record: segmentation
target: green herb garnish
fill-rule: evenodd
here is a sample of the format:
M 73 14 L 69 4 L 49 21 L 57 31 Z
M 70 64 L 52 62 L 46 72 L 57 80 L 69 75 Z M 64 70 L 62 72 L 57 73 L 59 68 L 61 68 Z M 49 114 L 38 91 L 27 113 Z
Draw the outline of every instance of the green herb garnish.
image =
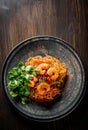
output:
M 39 70 L 38 69 L 34 69 L 33 66 L 30 65 L 26 66 L 25 65 L 23 62 L 20 62 L 17 67 L 13 67 L 11 70 L 10 69 L 8 73 L 9 79 L 8 86 L 10 90 L 10 94 L 13 98 L 18 99 L 19 99 L 19 101 L 23 104 L 27 103 L 28 102 L 28 98 L 30 94 L 30 88 L 28 86 L 30 82 L 30 78 L 37 75 L 39 72 Z

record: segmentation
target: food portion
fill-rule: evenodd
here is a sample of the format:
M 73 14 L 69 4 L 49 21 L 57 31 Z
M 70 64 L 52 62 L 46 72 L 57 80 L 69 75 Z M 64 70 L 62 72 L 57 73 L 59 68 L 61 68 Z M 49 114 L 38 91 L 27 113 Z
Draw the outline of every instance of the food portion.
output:
M 22 103 L 26 103 L 27 101 L 32 100 L 40 103 L 46 103 L 54 101 L 55 98 L 60 96 L 62 92 L 66 80 L 67 74 L 67 68 L 65 64 L 59 59 L 49 55 L 47 55 L 43 57 L 41 56 L 37 56 L 29 58 L 25 63 L 21 63 L 16 67 L 12 68 L 9 72 L 9 81 L 8 85 L 10 89 L 10 94 L 14 97 L 19 99 Z

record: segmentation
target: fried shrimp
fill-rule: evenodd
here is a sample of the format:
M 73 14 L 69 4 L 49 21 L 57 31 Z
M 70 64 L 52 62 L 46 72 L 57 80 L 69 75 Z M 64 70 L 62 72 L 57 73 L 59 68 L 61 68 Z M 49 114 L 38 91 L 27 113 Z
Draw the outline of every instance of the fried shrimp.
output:
M 45 73 L 49 68 L 49 64 L 45 63 L 43 63 L 41 64 L 36 68 L 40 70 L 40 74 L 42 75 L 46 74 Z
M 34 87 L 36 83 L 38 80 L 38 78 L 34 76 L 30 79 L 30 82 L 29 87 Z
M 40 83 L 37 87 L 38 92 L 40 95 L 44 95 L 45 94 L 49 91 L 50 91 L 50 85 L 48 83 L 44 82 L 42 83 Z
M 52 80 L 56 80 L 57 79 L 59 75 L 57 69 L 54 67 L 52 67 L 48 69 L 47 73 L 51 78 Z
M 28 65 L 33 65 L 35 67 L 44 62 L 43 61 L 43 60 L 41 56 L 36 56 L 33 58 L 29 58 L 26 62 L 25 64 Z
M 33 88 L 35 86 L 35 82 L 34 81 L 30 81 L 29 87 Z

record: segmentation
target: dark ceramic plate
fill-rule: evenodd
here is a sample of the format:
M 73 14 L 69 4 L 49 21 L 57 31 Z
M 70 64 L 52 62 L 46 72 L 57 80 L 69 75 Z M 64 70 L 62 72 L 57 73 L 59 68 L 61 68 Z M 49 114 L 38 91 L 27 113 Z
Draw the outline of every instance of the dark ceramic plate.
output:
M 47 121 L 51 121 L 63 118 L 64 117 L 74 110 L 80 102 L 84 94 L 85 88 L 85 74 L 83 66 L 81 61 L 76 51 L 66 42 L 60 39 L 50 36 L 37 36 L 39 37 L 34 37 L 26 40 L 17 45 L 10 53 L 7 58 L 5 62 L 3 67 L 2 78 L 2 83 L 4 88 L 5 94 L 6 92 L 7 97 L 11 103 L 18 112 L 19 113 L 25 117 L 33 120 L 47 122 Z M 7 87 L 8 79 L 8 72 L 12 67 L 17 66 L 17 65 L 20 61 L 24 61 L 23 62 L 28 58 L 33 56 L 40 55 L 45 56 L 43 55 L 48 54 L 56 57 L 61 59 L 67 65 L 68 69 L 68 74 L 69 74 L 68 78 L 64 91 L 63 91 L 61 99 L 55 103 L 49 108 L 44 107 L 34 103 L 30 103 L 26 105 L 22 105 L 21 103 L 14 102 L 16 101 L 10 96 L 8 86 Z

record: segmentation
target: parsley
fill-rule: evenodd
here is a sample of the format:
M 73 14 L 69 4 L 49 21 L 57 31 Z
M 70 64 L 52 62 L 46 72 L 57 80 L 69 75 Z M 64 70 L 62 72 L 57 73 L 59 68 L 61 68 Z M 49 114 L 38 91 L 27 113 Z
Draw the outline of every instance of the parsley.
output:
M 13 98 L 18 99 L 19 99 L 19 101 L 23 104 L 27 103 L 28 102 L 28 98 L 30 94 L 30 88 L 28 86 L 30 82 L 30 78 L 37 75 L 39 72 L 39 70 L 38 69 L 34 69 L 33 66 L 30 65 L 26 66 L 25 65 L 23 62 L 20 62 L 17 67 L 13 67 L 10 71 L 9 69 L 8 75 L 9 79 L 8 86 L 10 90 L 10 94 Z

